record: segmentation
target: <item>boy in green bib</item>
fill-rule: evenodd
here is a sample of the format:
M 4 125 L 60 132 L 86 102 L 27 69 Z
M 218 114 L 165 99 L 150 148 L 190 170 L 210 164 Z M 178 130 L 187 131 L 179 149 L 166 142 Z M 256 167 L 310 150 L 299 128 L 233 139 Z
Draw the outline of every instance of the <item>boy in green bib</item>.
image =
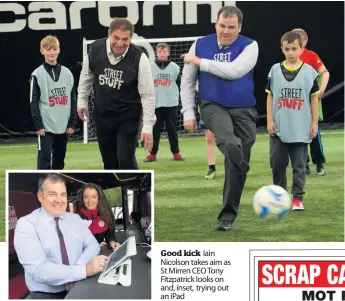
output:
M 179 101 L 180 69 L 180 67 L 169 59 L 170 53 L 170 48 L 168 44 L 164 43 L 159 43 L 156 47 L 156 54 L 157 58 L 151 66 L 153 79 L 155 90 L 156 107 L 155 108 L 156 122 L 153 128 L 153 146 L 149 155 L 145 158 L 144 162 L 152 162 L 157 160 L 157 154 L 159 149 L 160 135 L 164 123 L 166 128 L 170 145 L 170 150 L 173 155 L 173 160 L 178 161 L 183 161 L 184 159 L 180 153 L 178 137 L 176 129 L 176 123 Z
M 57 59 L 60 52 L 60 47 L 58 39 L 52 36 L 47 36 L 41 42 L 41 54 L 45 57 L 45 62 L 33 71 L 30 81 L 30 101 L 31 113 L 35 129 L 38 136 L 38 146 L 37 169 L 42 170 L 62 170 L 64 166 L 68 136 L 74 132 L 77 121 L 77 102 L 74 87 L 74 79 L 72 74 L 69 69 L 57 63 Z
M 266 89 L 267 95 L 267 129 L 270 136 L 270 164 L 272 171 L 274 185 L 278 185 L 287 190 L 286 169 L 289 163 L 290 158 L 293 171 L 292 191 L 293 197 L 293 210 L 304 210 L 303 202 L 305 181 L 306 177 L 306 162 L 308 154 L 308 145 L 318 133 L 318 95 L 319 90 L 317 80 L 318 74 L 311 66 L 302 62 L 299 57 L 302 51 L 302 40 L 300 34 L 293 32 L 287 32 L 281 39 L 281 47 L 286 59 L 284 62 L 275 64 L 271 69 L 268 76 L 268 83 Z

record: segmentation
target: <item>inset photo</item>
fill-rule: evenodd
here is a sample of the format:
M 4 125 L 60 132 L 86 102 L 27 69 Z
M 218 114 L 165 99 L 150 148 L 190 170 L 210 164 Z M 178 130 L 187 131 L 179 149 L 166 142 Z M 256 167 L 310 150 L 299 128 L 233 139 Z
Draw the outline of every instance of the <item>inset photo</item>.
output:
M 6 171 L 6 198 L 8 209 L 8 215 L 9 281 L 9 299 L 151 299 L 151 241 L 153 190 L 154 173 L 150 171 L 74 171 Z

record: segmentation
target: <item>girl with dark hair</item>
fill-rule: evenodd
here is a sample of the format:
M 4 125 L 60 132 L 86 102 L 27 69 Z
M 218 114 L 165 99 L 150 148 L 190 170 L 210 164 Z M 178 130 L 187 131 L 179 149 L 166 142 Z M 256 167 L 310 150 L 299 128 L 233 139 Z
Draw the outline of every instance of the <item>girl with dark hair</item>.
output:
M 113 250 L 121 245 L 115 239 L 115 219 L 105 195 L 102 189 L 99 185 L 92 183 L 87 183 L 81 190 L 78 197 L 78 213 L 82 219 L 86 222 L 90 230 L 100 245 L 101 246 L 109 245 Z

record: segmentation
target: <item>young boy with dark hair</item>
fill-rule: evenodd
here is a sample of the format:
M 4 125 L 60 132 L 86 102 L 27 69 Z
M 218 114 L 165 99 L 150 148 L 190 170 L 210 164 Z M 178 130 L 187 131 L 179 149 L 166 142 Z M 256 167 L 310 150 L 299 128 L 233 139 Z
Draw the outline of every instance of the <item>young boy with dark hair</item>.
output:
M 303 49 L 301 36 L 297 33 L 293 32 L 287 32 L 281 39 L 281 47 L 286 59 L 284 62 L 275 64 L 271 69 L 268 76 L 268 83 L 266 88 L 267 96 L 267 129 L 270 136 L 270 164 L 272 171 L 273 179 L 273 183 L 287 189 L 286 169 L 289 163 L 290 158 L 293 171 L 292 191 L 293 197 L 293 210 L 304 210 L 303 201 L 305 181 L 306 177 L 306 163 L 308 152 L 308 145 L 317 134 L 318 130 L 318 95 L 319 90 L 317 80 L 318 74 L 311 66 L 302 62 L 300 58 Z
M 173 154 L 173 160 L 178 161 L 183 161 L 184 159 L 180 153 L 177 131 L 176 130 L 176 121 L 178 109 L 179 99 L 180 73 L 180 67 L 169 59 L 170 51 L 169 45 L 165 43 L 159 43 L 156 47 L 156 56 L 157 58 L 152 65 L 152 74 L 155 90 L 156 105 L 155 114 L 157 119 L 153 129 L 153 147 L 149 155 L 145 158 L 144 162 L 149 162 L 156 161 L 159 146 L 161 130 L 164 124 L 165 124 L 169 140 L 171 153 Z
M 308 40 L 308 36 L 305 30 L 297 28 L 292 31 L 297 33 L 301 35 L 302 41 L 302 46 L 303 50 L 300 56 L 300 60 L 307 64 L 311 66 L 317 71 L 319 75 L 318 82 L 320 91 L 318 95 L 319 102 L 318 111 L 319 121 L 323 120 L 322 102 L 321 100 L 324 94 L 327 87 L 330 76 L 330 74 L 318 54 L 306 48 Z M 316 165 L 316 171 L 315 175 L 322 176 L 325 174 L 324 165 L 322 164 L 326 163 L 326 159 L 323 148 L 323 144 L 322 144 L 320 127 L 318 127 L 318 135 L 314 138 L 310 144 L 310 150 L 312 162 Z M 311 173 L 309 165 L 309 156 L 308 156 L 306 168 L 307 168 L 307 174 Z
M 72 74 L 69 69 L 57 63 L 57 59 L 60 52 L 60 47 L 58 39 L 52 36 L 46 36 L 41 42 L 41 53 L 46 60 L 43 64 L 33 71 L 30 81 L 30 102 L 31 112 L 35 129 L 38 136 L 38 148 L 37 169 L 53 170 L 62 170 L 64 167 L 64 161 L 67 147 L 68 135 L 74 133 L 77 120 L 77 101 L 74 88 L 74 79 Z

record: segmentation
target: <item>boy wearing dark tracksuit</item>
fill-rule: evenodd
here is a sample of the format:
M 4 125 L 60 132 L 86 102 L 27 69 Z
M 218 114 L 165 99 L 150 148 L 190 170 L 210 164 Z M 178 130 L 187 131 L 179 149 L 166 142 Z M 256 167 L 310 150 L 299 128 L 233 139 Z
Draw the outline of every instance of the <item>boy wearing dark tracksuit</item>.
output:
M 179 161 L 184 160 L 180 153 L 177 133 L 176 128 L 176 122 L 179 99 L 180 69 L 178 65 L 170 60 L 169 61 L 170 49 L 169 44 L 161 43 L 156 46 L 156 51 L 157 59 L 152 65 L 152 75 L 155 88 L 156 105 L 155 112 L 157 120 L 153 128 L 153 146 L 152 150 L 145 160 L 145 162 L 149 162 L 156 161 L 156 156 L 158 152 L 161 130 L 164 124 L 165 124 L 169 140 L 171 153 L 173 154 L 173 160 Z
M 69 69 L 57 63 L 57 59 L 60 52 L 59 41 L 54 36 L 47 36 L 41 42 L 41 53 L 46 58 L 43 64 L 33 71 L 30 81 L 30 101 L 31 113 L 35 129 L 38 136 L 38 148 L 37 169 L 43 169 L 47 170 L 51 169 L 60 170 L 64 168 L 64 162 L 68 137 L 68 133 L 73 135 L 77 120 L 77 102 L 74 87 L 74 79 L 72 74 Z

